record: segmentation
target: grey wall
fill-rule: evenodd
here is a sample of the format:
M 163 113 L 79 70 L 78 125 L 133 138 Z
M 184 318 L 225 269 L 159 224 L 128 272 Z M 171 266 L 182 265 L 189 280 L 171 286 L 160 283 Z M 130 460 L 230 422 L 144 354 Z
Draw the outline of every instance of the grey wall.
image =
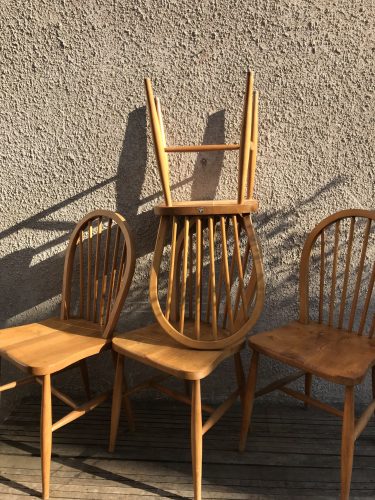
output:
M 138 259 L 133 286 L 121 320 L 126 329 L 150 320 L 147 292 L 148 276 L 157 223 L 152 207 L 161 200 L 160 185 L 146 116 L 143 77 L 150 76 L 163 105 L 168 143 L 194 143 L 238 140 L 246 67 L 256 70 L 256 87 L 260 92 L 260 138 L 256 188 L 261 210 L 253 218 L 263 246 L 267 284 L 267 301 L 256 331 L 272 327 L 295 317 L 297 309 L 297 269 L 301 246 L 309 230 L 325 215 L 346 207 L 372 207 L 374 195 L 373 138 L 372 20 L 372 1 L 227 1 L 114 1 L 2 0 L 0 7 L 1 141 L 0 319 L 2 327 L 31 321 L 56 312 L 61 284 L 63 253 L 73 223 L 88 211 L 101 207 L 116 209 L 126 216 L 136 234 Z M 237 153 L 176 156 L 170 171 L 174 198 L 231 197 L 236 193 Z M 234 380 L 229 362 L 206 383 L 206 397 L 214 399 Z M 90 366 L 104 385 L 112 376 L 108 360 Z M 281 370 L 277 365 L 262 364 L 262 378 L 267 381 Z M 135 379 L 142 370 L 137 366 L 129 365 Z M 75 387 L 74 376 L 68 376 L 64 382 Z M 326 393 L 326 385 L 318 385 L 316 392 Z M 4 364 L 5 378 L 10 377 L 9 366 Z M 360 393 L 363 401 L 369 392 L 368 387 Z M 341 392 L 329 392 L 334 400 Z

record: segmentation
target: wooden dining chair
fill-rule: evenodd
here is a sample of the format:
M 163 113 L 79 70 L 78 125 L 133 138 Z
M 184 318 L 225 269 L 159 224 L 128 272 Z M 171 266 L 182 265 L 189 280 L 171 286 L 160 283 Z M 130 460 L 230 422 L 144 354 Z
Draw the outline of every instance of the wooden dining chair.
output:
M 300 267 L 300 282 L 299 289 L 300 311 L 298 320 L 279 328 L 251 336 L 248 343 L 253 352 L 246 392 L 240 442 L 240 450 L 245 448 L 254 399 L 275 390 L 279 390 L 310 405 L 317 407 L 343 419 L 341 454 L 341 500 L 349 499 L 355 441 L 364 429 L 375 411 L 375 301 L 373 295 L 375 275 L 375 234 L 374 227 L 375 211 L 352 209 L 339 212 L 324 219 L 309 235 L 303 248 Z M 285 363 L 299 371 L 256 391 L 257 366 L 260 354 Z M 345 402 L 342 411 L 311 397 L 313 375 L 345 387 Z M 355 420 L 354 387 L 361 383 L 370 368 L 372 368 L 372 395 L 374 399 L 359 418 Z M 286 386 L 301 377 L 305 378 L 305 394 Z
M 253 75 L 249 73 L 245 104 L 243 131 L 240 145 L 179 146 L 166 147 L 159 101 L 154 99 L 150 81 L 145 80 L 155 148 L 166 202 L 154 209 L 161 218 L 151 272 L 149 291 L 151 304 L 157 323 L 115 336 L 112 345 L 118 357 L 113 396 L 110 442 L 110 451 L 114 450 L 118 428 L 122 398 L 127 397 L 144 388 L 151 387 L 184 403 L 191 405 L 191 441 L 195 500 L 201 499 L 202 455 L 202 437 L 224 414 L 244 392 L 244 378 L 240 354 L 246 334 L 252 329 L 262 310 L 264 298 L 264 289 L 262 261 L 250 214 L 257 206 L 257 202 L 244 194 L 252 192 L 256 148 L 251 138 L 256 121 L 251 111 L 254 102 L 254 114 L 257 114 L 257 96 L 253 96 Z M 240 149 L 239 195 L 237 200 L 172 202 L 170 190 L 167 157 L 167 152 L 213 150 L 220 149 Z M 207 377 L 225 359 L 234 355 L 237 388 L 217 409 L 201 402 L 201 380 Z M 128 357 L 155 368 L 162 373 L 130 389 L 122 389 L 124 357 Z M 185 393 L 173 390 L 160 383 L 170 376 L 185 380 Z M 202 410 L 210 414 L 206 421 L 202 423 Z
M 127 223 L 121 215 L 105 210 L 97 210 L 86 215 L 76 226 L 70 238 L 65 257 L 61 309 L 60 318 L 51 318 L 30 324 L 0 330 L 0 355 L 29 376 L 0 386 L 0 392 L 32 382 L 38 382 L 42 387 L 41 420 L 41 450 L 43 499 L 49 498 L 49 491 L 52 437 L 53 432 L 90 411 L 107 399 L 110 391 L 91 398 L 90 394 L 88 373 L 85 359 L 110 348 L 112 335 L 128 292 L 134 271 L 135 259 L 133 238 Z M 74 366 L 80 366 L 89 401 L 79 405 L 70 397 L 51 385 L 51 375 Z M 73 409 L 57 422 L 52 423 L 52 395 Z M 130 409 L 127 405 L 128 418 L 131 418 Z

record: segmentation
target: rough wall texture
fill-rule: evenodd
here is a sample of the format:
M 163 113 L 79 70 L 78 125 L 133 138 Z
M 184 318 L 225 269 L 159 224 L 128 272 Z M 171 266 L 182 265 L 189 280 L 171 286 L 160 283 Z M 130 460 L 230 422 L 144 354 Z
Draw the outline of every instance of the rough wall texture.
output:
M 325 215 L 345 207 L 373 207 L 374 178 L 371 116 L 373 112 L 371 34 L 373 29 L 371 1 L 230 1 L 226 0 L 191 2 L 176 0 L 109 1 L 1 0 L 0 58 L 1 132 L 0 151 L 1 165 L 0 314 L 2 327 L 31 321 L 56 311 L 61 285 L 63 251 L 74 222 L 88 211 L 100 207 L 115 209 L 126 215 L 136 234 L 138 258 L 133 286 L 121 321 L 126 329 L 150 320 L 147 290 L 148 276 L 157 225 L 152 208 L 162 197 L 146 114 L 143 78 L 150 75 L 164 106 L 167 136 L 170 143 L 194 143 L 238 140 L 246 67 L 254 67 L 260 96 L 260 141 L 255 193 L 262 206 L 254 221 L 263 246 L 267 284 L 267 302 L 257 332 L 295 317 L 297 310 L 297 270 L 301 247 L 308 231 Z M 175 156 L 171 171 L 174 198 L 231 197 L 236 193 L 237 153 Z M 206 397 L 215 399 L 233 380 L 231 363 L 226 363 L 206 384 Z M 110 361 L 93 362 L 90 369 L 99 371 L 103 385 L 111 378 Z M 278 364 L 262 364 L 262 380 L 269 380 L 281 370 Z M 325 384 L 316 384 L 316 392 L 334 399 L 341 394 Z M 139 366 L 130 365 L 135 379 L 142 370 Z M 11 376 L 9 365 L 4 363 L 5 378 Z M 364 401 L 369 393 L 368 386 L 360 392 Z M 65 377 L 65 384 L 73 384 L 74 376 Z

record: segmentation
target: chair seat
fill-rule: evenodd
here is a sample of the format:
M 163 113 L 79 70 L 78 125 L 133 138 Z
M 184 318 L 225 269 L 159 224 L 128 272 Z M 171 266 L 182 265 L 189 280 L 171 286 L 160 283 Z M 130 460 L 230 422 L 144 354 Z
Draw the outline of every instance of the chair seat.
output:
M 98 324 L 79 319 L 60 320 L 56 318 L 51 318 L 40 322 L 0 330 L 0 356 L 4 357 L 22 370 L 35 375 L 46 375 L 63 369 L 72 364 L 89 356 L 97 354 L 111 345 L 111 340 L 102 338 L 102 329 Z
M 304 324 L 296 321 L 271 331 L 261 333 L 250 337 L 249 342 L 250 347 L 266 355 L 290 365 L 339 384 L 352 385 L 360 383 L 371 366 L 375 365 L 375 338 L 371 339 L 321 324 L 314 323 Z
M 176 342 L 167 334 L 163 330 L 158 324 L 153 324 L 148 326 L 135 330 L 117 335 L 112 339 L 112 347 L 116 352 L 158 369 L 179 378 L 190 380 L 199 380 L 210 374 L 218 365 L 222 360 L 241 350 L 244 345 L 244 341 L 224 350 L 196 350 L 188 348 Z M 185 325 L 187 330 L 189 325 Z

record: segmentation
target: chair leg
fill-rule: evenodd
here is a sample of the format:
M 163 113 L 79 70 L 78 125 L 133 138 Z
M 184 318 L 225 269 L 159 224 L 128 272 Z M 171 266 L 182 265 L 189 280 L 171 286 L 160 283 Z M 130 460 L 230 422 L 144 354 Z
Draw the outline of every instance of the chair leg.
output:
M 194 500 L 201 500 L 202 478 L 202 422 L 201 399 L 201 393 L 200 380 L 196 380 L 192 382 L 192 396 L 191 419 L 191 441 L 192 463 L 194 490 Z
M 82 380 L 85 390 L 88 400 L 92 399 L 91 398 L 90 382 L 89 381 L 88 369 L 86 360 L 81 360 L 79 364 L 81 375 Z
M 253 351 L 250 368 L 249 374 L 246 387 L 245 395 L 243 412 L 241 428 L 239 450 L 244 451 L 246 444 L 247 437 L 249 429 L 252 412 L 255 393 L 259 355 L 258 351 Z
M 305 395 L 309 397 L 311 397 L 312 379 L 312 374 L 308 373 L 306 373 L 305 376 Z M 306 401 L 303 406 L 307 409 L 309 406 L 309 405 Z
M 124 357 L 118 353 L 117 359 L 117 363 L 113 391 L 112 401 L 111 420 L 110 433 L 109 448 L 109 452 L 113 452 L 115 448 L 116 440 L 117 436 L 120 417 L 122 401 L 122 391 L 124 376 L 123 378 Z
M 129 428 L 131 432 L 134 432 L 135 428 L 134 417 L 131 402 L 129 397 L 127 396 L 126 396 L 122 398 L 122 401 L 128 422 Z M 114 367 L 116 370 L 118 356 L 120 356 L 121 355 L 112 350 L 112 356 Z M 124 373 L 123 378 L 123 392 L 127 392 L 128 391 L 128 387 L 126 377 Z
M 42 498 L 45 500 L 49 498 L 50 480 L 51 455 L 52 447 L 52 406 L 51 383 L 51 375 L 43 375 L 42 396 L 41 412 L 40 435 L 41 458 L 42 470 Z
M 352 471 L 354 448 L 354 427 L 355 423 L 354 402 L 354 387 L 347 386 L 345 392 L 345 400 L 343 421 L 342 434 L 341 457 L 341 500 L 349 500 Z
M 234 358 L 236 375 L 237 385 L 240 392 L 240 395 L 242 410 L 244 406 L 245 394 L 245 379 L 242 362 L 240 352 L 238 352 L 234 354 Z
M 372 396 L 374 400 L 375 398 L 375 366 L 373 367 L 372 368 Z

